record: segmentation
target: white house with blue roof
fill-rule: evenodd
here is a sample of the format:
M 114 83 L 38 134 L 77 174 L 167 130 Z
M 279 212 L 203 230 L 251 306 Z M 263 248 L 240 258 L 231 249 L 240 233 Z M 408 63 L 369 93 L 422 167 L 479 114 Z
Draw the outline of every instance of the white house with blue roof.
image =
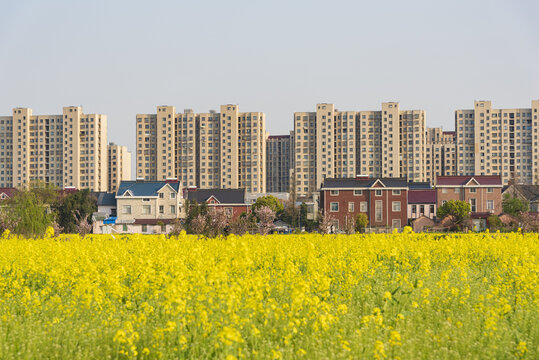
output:
M 111 218 L 106 225 L 110 226 L 102 231 L 104 232 L 121 233 L 143 233 L 154 234 L 167 233 L 171 230 L 172 224 L 176 219 L 185 217 L 184 203 L 182 186 L 180 182 L 176 180 L 158 181 L 151 181 L 137 180 L 135 181 L 121 181 L 118 189 L 116 193 L 117 215 L 112 224 Z

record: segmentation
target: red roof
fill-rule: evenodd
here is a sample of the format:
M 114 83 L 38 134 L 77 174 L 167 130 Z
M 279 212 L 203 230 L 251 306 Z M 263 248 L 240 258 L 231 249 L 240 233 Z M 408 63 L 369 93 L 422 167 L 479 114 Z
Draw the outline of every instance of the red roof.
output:
M 449 185 L 462 186 L 468 183 L 472 178 L 476 180 L 480 185 L 502 185 L 501 176 L 497 175 L 479 175 L 475 176 L 437 176 L 436 185 Z
M 434 189 L 427 189 L 425 190 L 409 190 L 408 193 L 408 203 L 411 204 L 435 204 L 436 202 L 436 190 Z
M 5 194 L 7 197 L 12 198 L 15 193 L 17 189 L 15 188 L 11 188 L 7 187 L 5 188 L 0 188 L 0 195 L 3 194 Z M 1 201 L 1 197 L 0 199 Z

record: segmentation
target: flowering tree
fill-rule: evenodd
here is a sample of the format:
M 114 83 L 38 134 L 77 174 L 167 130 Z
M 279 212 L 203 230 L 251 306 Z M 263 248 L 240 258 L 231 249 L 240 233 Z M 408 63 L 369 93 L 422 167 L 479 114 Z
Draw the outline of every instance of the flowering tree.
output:
M 347 234 L 351 234 L 355 233 L 355 223 L 354 219 L 351 215 L 347 215 L 344 220 L 344 225 L 343 223 L 345 233 Z
M 259 220 L 259 230 L 260 234 L 265 235 L 274 227 L 273 221 L 274 221 L 276 214 L 270 207 L 266 206 L 262 206 L 255 210 L 257 216 Z
M 224 231 L 229 222 L 229 217 L 224 209 L 220 209 L 213 207 L 208 212 L 208 236 L 215 237 L 221 235 Z
M 80 234 L 83 237 L 92 231 L 92 226 L 88 221 L 87 216 L 81 216 L 80 211 L 76 210 L 73 215 L 75 217 L 76 221 L 76 232 Z
M 242 235 L 248 233 L 252 230 L 255 223 L 253 219 L 253 217 L 248 215 L 249 216 L 241 216 L 239 217 L 235 220 L 230 223 L 230 233 L 232 233 L 238 235 Z
M 192 219 L 191 224 L 191 229 L 193 233 L 198 234 L 204 234 L 206 227 L 206 216 L 201 214 L 199 214 Z
M 323 234 L 327 234 L 331 232 L 332 232 L 333 222 L 334 224 L 334 218 L 330 215 L 326 213 L 322 214 L 324 215 L 319 216 L 320 219 L 319 224 L 319 232 Z

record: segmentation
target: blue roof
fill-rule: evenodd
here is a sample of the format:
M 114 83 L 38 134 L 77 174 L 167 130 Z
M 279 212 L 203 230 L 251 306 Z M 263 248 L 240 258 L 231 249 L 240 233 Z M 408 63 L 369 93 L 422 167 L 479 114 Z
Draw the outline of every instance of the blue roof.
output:
M 158 191 L 166 185 L 167 183 L 166 181 L 121 181 L 120 185 L 117 192 L 117 196 L 123 196 L 128 189 L 132 194 L 132 196 L 158 196 Z M 176 192 L 180 191 L 180 182 L 168 182 L 168 183 Z
M 99 192 L 95 192 L 91 194 L 93 194 L 97 201 L 97 206 L 115 206 L 116 202 L 115 193 Z
M 115 224 L 117 217 L 108 217 L 107 219 L 103 220 L 103 224 Z

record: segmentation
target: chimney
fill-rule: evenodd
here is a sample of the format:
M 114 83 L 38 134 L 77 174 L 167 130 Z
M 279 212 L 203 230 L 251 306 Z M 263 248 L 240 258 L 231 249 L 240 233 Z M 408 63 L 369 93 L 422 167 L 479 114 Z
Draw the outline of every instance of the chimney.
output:
M 168 183 L 177 183 L 178 181 L 178 179 L 174 177 L 170 177 L 172 178 L 166 178 L 165 182 Z
M 136 180 L 136 182 L 144 182 L 144 177 L 137 177 Z
M 361 180 L 369 179 L 369 175 L 361 174 L 357 174 L 356 177 L 356 179 L 363 179 Z
M 197 186 L 191 185 L 192 186 L 188 186 L 187 189 L 189 192 L 193 192 L 197 190 Z

